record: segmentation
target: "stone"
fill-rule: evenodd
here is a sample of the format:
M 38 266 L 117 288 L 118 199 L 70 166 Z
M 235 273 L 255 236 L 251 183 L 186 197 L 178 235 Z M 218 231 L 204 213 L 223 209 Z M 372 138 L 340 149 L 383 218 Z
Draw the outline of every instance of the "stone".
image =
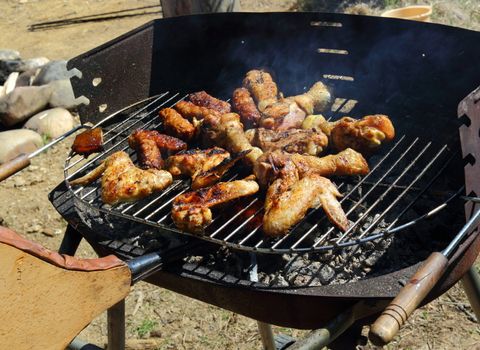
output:
M 31 117 L 24 126 L 24 128 L 33 130 L 43 136 L 44 135 L 49 138 L 54 139 L 60 136 L 73 128 L 75 124 L 75 120 L 68 110 L 61 108 L 55 108 L 46 110 L 40 112 Z
M 38 68 L 44 65 L 50 61 L 46 58 L 41 57 L 25 60 L 18 59 L 10 60 L 0 60 L 0 82 L 6 81 L 5 80 L 11 72 L 24 72 L 33 69 Z
M 40 72 L 41 68 L 35 68 L 22 72 L 19 76 L 17 80 L 17 85 L 15 86 L 31 86 L 38 73 Z
M 41 135 L 32 130 L 24 129 L 17 129 L 15 130 L 11 130 L 0 132 L 0 145 L 2 145 L 0 148 L 0 164 L 8 161 L 16 157 L 21 154 L 30 153 L 34 151 L 43 145 L 43 141 Z
M 324 265 L 319 271 L 319 278 L 322 284 L 327 284 L 332 280 L 335 275 L 335 272 L 333 268 L 332 268 L 328 265 Z
M 47 86 L 51 87 L 52 93 L 50 97 L 49 104 L 52 107 L 60 107 L 71 110 L 86 102 L 84 97 L 76 99 L 74 95 L 72 86 L 69 79 L 64 79 L 51 82 Z
M 11 93 L 0 98 L 0 121 L 6 126 L 11 126 L 21 122 L 36 113 L 42 110 L 48 105 L 52 92 L 49 85 L 39 87 L 35 86 L 25 87 L 19 87 L 13 90 Z
M 15 50 L 5 49 L 0 49 L 0 60 L 15 60 L 20 59 L 20 54 L 19 52 Z
M 68 79 L 76 74 L 71 71 L 69 72 L 67 69 L 67 61 L 63 60 L 57 61 L 51 61 L 44 65 L 40 70 L 38 74 L 33 81 L 31 85 L 45 85 L 57 80 L 61 80 Z
M 0 97 L 4 96 L 8 94 L 13 91 L 16 86 L 19 74 L 18 72 L 14 72 L 9 75 L 4 84 L 2 89 L 0 89 Z

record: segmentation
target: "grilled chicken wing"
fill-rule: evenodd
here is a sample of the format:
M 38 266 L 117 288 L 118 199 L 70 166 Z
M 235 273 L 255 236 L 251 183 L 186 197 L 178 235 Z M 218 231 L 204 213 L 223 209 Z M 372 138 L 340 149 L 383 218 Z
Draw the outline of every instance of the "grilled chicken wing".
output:
M 162 152 L 169 154 L 175 153 L 181 150 L 186 149 L 187 145 L 186 143 L 177 138 L 162 134 L 154 130 L 145 130 L 137 129 L 129 136 L 128 141 L 130 147 L 136 150 L 141 167 L 146 169 L 151 168 L 161 169 L 163 165 Z
M 200 120 L 204 119 L 207 115 L 214 115 L 219 116 L 222 114 L 217 111 L 209 108 L 198 106 L 192 102 L 186 101 L 180 101 L 175 104 L 174 108 L 184 117 L 191 121 L 195 120 Z
M 189 95 L 189 100 L 194 104 L 201 107 L 205 107 L 219 112 L 220 113 L 231 113 L 231 107 L 229 103 L 222 100 L 216 98 L 210 95 L 204 91 L 200 91 Z
M 194 125 L 175 110 L 171 108 L 163 108 L 159 113 L 160 118 L 163 122 L 163 127 L 165 130 L 165 132 L 171 135 L 187 142 L 193 139 L 196 133 L 196 129 Z
M 263 112 L 266 107 L 276 102 L 277 102 L 278 90 L 276 83 L 273 80 L 270 74 L 264 71 L 260 70 L 252 70 L 247 72 L 246 76 L 243 81 L 243 86 L 249 91 L 251 95 L 254 99 L 257 104 L 259 111 Z
M 212 214 L 210 208 L 218 205 L 223 204 L 238 198 L 248 196 L 258 192 L 260 186 L 252 179 L 248 178 L 246 179 L 229 182 L 220 182 L 208 188 L 204 188 L 194 191 L 182 194 L 176 197 L 173 202 L 172 211 L 172 218 L 177 227 L 188 232 L 199 234 L 203 232 L 204 228 L 210 224 L 212 220 Z
M 255 103 L 248 90 L 244 88 L 239 88 L 233 91 L 233 95 L 232 102 L 234 110 L 240 115 L 241 121 L 246 127 L 254 127 L 258 125 L 261 115 L 256 106 Z
M 70 185 L 85 185 L 97 179 L 102 175 L 101 185 L 102 193 L 101 195 L 103 202 L 112 205 L 121 202 L 127 202 L 137 200 L 164 189 L 172 183 L 172 176 L 168 171 L 153 169 L 141 170 L 134 165 L 127 153 L 120 151 L 111 155 L 102 162 L 102 164 L 84 177 L 71 181 Z
M 266 235 L 275 237 L 287 234 L 289 229 L 303 219 L 308 209 L 322 206 L 327 216 L 332 223 L 343 231 L 348 228 L 349 222 L 337 198 L 341 196 L 336 187 L 330 180 L 316 174 L 309 174 L 300 179 L 298 172 L 293 162 L 288 162 L 284 168 L 280 171 L 280 175 L 270 186 L 267 192 L 265 204 L 265 213 L 263 219 L 263 230 Z
M 372 115 L 366 116 L 359 120 L 348 117 L 344 117 L 337 121 L 333 122 L 326 121 L 324 117 L 320 115 L 310 115 L 304 121 L 302 125 L 302 129 L 312 129 L 321 130 L 329 136 L 332 147 L 339 151 L 343 150 L 347 148 L 351 148 L 365 155 L 369 155 L 383 143 L 391 141 L 395 136 L 395 132 L 394 127 L 387 115 Z
M 364 175 L 368 174 L 369 170 L 368 164 L 361 154 L 351 149 L 347 149 L 337 154 L 320 157 L 288 153 L 280 151 L 268 152 L 259 157 L 254 166 L 254 173 L 262 186 L 267 186 L 274 178 L 279 169 L 283 168 L 288 161 L 292 161 L 299 173 L 301 178 L 308 174 L 316 174 L 322 176 Z
M 282 132 L 262 128 L 252 129 L 246 131 L 245 134 L 252 145 L 261 148 L 264 152 L 280 150 L 290 153 L 294 153 L 314 155 L 319 155 L 328 144 L 328 138 L 322 131 L 297 129 L 292 129 Z
M 248 150 L 252 150 L 245 157 L 247 162 L 251 165 L 253 165 L 258 157 L 263 153 L 259 148 L 252 146 L 245 135 L 239 115 L 235 113 L 228 113 L 220 116 L 210 115 L 205 118 L 202 125 L 202 132 L 206 138 L 218 145 L 226 148 L 233 153 L 237 154 Z
M 358 120 L 349 117 L 345 117 L 336 122 L 331 131 L 331 138 L 333 146 L 338 150 L 342 150 L 347 148 L 351 148 L 356 150 L 363 154 L 369 155 L 383 143 L 391 141 L 394 137 L 395 133 L 393 125 L 388 117 L 384 115 L 370 115 Z

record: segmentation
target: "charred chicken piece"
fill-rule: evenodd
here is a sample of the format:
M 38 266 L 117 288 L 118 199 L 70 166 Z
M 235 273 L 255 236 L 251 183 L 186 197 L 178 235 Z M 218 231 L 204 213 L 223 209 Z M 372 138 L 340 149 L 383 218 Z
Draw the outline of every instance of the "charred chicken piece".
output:
M 259 111 L 263 112 L 266 107 L 277 102 L 278 93 L 278 89 L 276 84 L 273 80 L 270 74 L 264 71 L 260 70 L 252 70 L 247 72 L 246 76 L 243 81 L 243 85 L 250 93 L 253 98 L 257 104 Z
M 159 113 L 160 118 L 163 122 L 163 127 L 166 133 L 173 136 L 178 138 L 187 142 L 193 139 L 196 133 L 196 129 L 194 125 L 175 110 L 171 108 L 163 108 Z
M 331 131 L 331 138 L 334 149 L 341 150 L 348 148 L 352 148 L 365 155 L 371 154 L 383 143 L 391 141 L 394 137 L 395 133 L 393 125 L 388 117 L 384 115 L 370 115 L 358 120 L 349 117 L 345 117 L 336 122 Z
M 286 235 L 290 228 L 302 220 L 309 209 L 322 207 L 328 218 L 332 223 L 343 231 L 348 230 L 349 222 L 337 198 L 342 196 L 336 187 L 331 181 L 324 177 L 314 174 L 309 174 L 300 179 L 298 172 L 293 162 L 288 162 L 280 172 L 278 177 L 270 186 L 267 192 L 265 204 L 265 213 L 263 219 L 263 231 L 267 236 L 276 237 Z
M 210 95 L 204 91 L 199 91 L 188 96 L 189 100 L 194 104 L 201 107 L 205 107 L 216 111 L 220 113 L 231 113 L 231 107 L 229 103 L 225 101 L 216 98 Z
M 395 136 L 395 132 L 394 127 L 387 115 L 370 115 L 366 116 L 361 119 L 355 119 L 348 117 L 344 117 L 337 121 L 333 122 L 326 121 L 324 117 L 320 115 L 309 115 L 302 124 L 303 129 L 320 129 L 329 136 L 332 147 L 339 151 L 343 150 L 347 148 L 351 148 L 367 156 L 374 152 L 381 144 L 392 140 Z
M 255 103 L 248 90 L 244 88 L 239 88 L 233 91 L 233 95 L 232 102 L 234 110 L 240 115 L 241 121 L 247 128 L 252 127 L 256 127 L 260 121 L 261 115 L 256 106 Z
M 214 115 L 219 116 L 222 114 L 217 111 L 209 108 L 198 106 L 191 102 L 187 101 L 180 101 L 175 104 L 174 109 L 178 111 L 181 115 L 191 121 L 195 120 L 202 120 L 209 115 Z
M 230 157 L 229 152 L 219 147 L 214 147 L 206 150 L 194 149 L 180 152 L 175 155 L 170 156 L 166 161 L 166 169 L 174 176 L 184 175 L 193 177 L 201 173 L 206 172 L 214 168 Z
M 136 167 L 131 160 L 127 153 L 119 151 L 106 158 L 98 167 L 88 174 L 69 183 L 73 186 L 76 185 L 85 185 L 90 183 L 101 177 L 101 197 L 104 203 L 112 205 L 121 202 L 128 202 L 138 200 L 147 196 L 155 192 L 161 191 L 167 187 L 172 183 L 172 177 L 170 173 L 163 170 L 151 169 L 143 170 Z
M 231 152 L 237 154 L 247 150 L 251 150 L 245 157 L 247 163 L 253 165 L 258 157 L 263 153 L 259 148 L 252 146 L 245 135 L 239 115 L 235 113 L 228 113 L 220 116 L 210 115 L 205 118 L 202 125 L 202 132 L 207 139 L 222 147 L 226 148 Z
M 212 215 L 211 208 L 221 204 L 227 203 L 235 199 L 255 194 L 259 189 L 258 185 L 251 177 L 246 179 L 229 182 L 220 182 L 208 188 L 204 188 L 194 191 L 182 194 L 176 197 L 173 202 L 172 211 L 172 218 L 176 226 L 180 229 L 192 233 L 201 234 L 204 230 L 212 221 Z
M 129 136 L 128 141 L 130 147 L 136 150 L 139 160 L 140 166 L 145 169 L 154 168 L 159 169 L 163 167 L 162 152 L 166 155 L 175 153 L 182 150 L 186 149 L 187 145 L 186 143 L 174 137 L 162 134 L 154 130 L 145 130 L 137 129 Z
M 97 127 L 98 128 L 88 129 L 81 133 L 76 136 L 72 146 L 72 150 L 78 154 L 84 155 L 88 155 L 94 153 L 103 151 L 103 132 L 101 128 Z
M 285 131 L 275 131 L 262 128 L 251 129 L 244 132 L 252 145 L 260 148 L 265 152 L 280 150 L 290 153 L 294 153 L 314 155 L 318 155 L 323 152 L 324 148 L 328 145 L 328 137 L 321 131 L 297 129 L 292 129 Z
M 282 169 L 289 160 L 294 163 L 301 178 L 309 174 L 316 174 L 322 176 L 337 176 L 366 175 L 369 171 L 368 165 L 364 157 L 359 153 L 351 149 L 347 149 L 337 154 L 320 157 L 297 154 L 290 154 L 285 152 L 279 151 L 268 152 L 259 157 L 254 166 L 254 173 L 262 186 L 266 186 L 274 180 L 279 169 Z
M 194 190 L 210 186 L 218 182 L 228 170 L 232 168 L 235 164 L 237 162 L 245 157 L 251 150 L 247 150 L 242 152 L 234 157 L 230 157 L 225 159 L 219 164 L 212 168 L 195 174 L 192 177 L 192 181 L 191 188 Z

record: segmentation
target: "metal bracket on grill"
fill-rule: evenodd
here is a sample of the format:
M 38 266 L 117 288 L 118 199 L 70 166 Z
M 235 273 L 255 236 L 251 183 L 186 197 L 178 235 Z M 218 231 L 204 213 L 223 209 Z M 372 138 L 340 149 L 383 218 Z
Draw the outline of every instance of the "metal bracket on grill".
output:
M 465 175 L 466 192 L 467 196 L 472 196 L 476 197 L 480 195 L 480 180 L 479 176 L 480 172 L 480 86 L 459 103 L 458 108 L 458 117 L 461 118 L 465 116 L 469 118 L 469 125 L 462 125 L 459 130 L 463 157 L 469 162 L 464 167 Z M 468 220 L 472 214 L 475 203 L 469 200 L 465 205 L 466 220 Z

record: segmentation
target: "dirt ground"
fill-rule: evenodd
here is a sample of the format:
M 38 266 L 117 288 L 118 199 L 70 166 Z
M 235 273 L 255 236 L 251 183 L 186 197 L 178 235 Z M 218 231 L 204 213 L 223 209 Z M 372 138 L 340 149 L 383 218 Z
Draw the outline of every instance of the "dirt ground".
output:
M 127 323 L 127 338 L 131 342 L 142 338 L 155 343 L 158 349 L 260 349 L 261 345 L 255 321 L 144 283 L 139 283 L 133 287 L 126 301 Z M 159 4 L 157 0 L 92 0 L 84 1 L 62 0 L 1 0 L 0 5 L 0 48 L 9 48 L 19 50 L 24 58 L 43 56 L 53 59 L 69 59 L 152 19 L 160 17 L 160 13 L 111 21 L 86 23 L 53 30 L 33 32 L 28 31 L 28 25 L 39 22 Z M 73 139 L 69 139 L 34 159 L 30 167 L 0 184 L 0 223 L 51 249 L 58 249 L 66 224 L 49 203 L 47 197 L 50 190 L 63 179 L 63 164 Z M 462 289 L 457 285 L 442 297 L 417 311 L 388 349 L 465 349 L 480 348 L 480 329 Z M 449 2 L 435 2 L 433 20 L 479 30 L 479 1 L 458 0 Z M 299 10 L 309 2 L 263 0 L 259 1 L 241 0 L 242 9 L 246 11 L 276 11 Z M 101 346 L 106 342 L 106 313 L 93 321 L 81 334 L 82 338 Z M 77 255 L 83 257 L 91 257 L 95 255 L 87 244 L 82 243 Z M 274 328 L 297 338 L 306 332 L 300 330 Z M 347 12 L 365 11 L 365 7 L 352 7 L 344 6 Z M 381 7 L 366 7 L 370 13 L 380 13 Z M 398 5 L 403 1 L 384 1 L 391 6 Z M 159 12 L 159 7 L 144 10 Z M 371 349 L 371 344 L 357 348 Z

